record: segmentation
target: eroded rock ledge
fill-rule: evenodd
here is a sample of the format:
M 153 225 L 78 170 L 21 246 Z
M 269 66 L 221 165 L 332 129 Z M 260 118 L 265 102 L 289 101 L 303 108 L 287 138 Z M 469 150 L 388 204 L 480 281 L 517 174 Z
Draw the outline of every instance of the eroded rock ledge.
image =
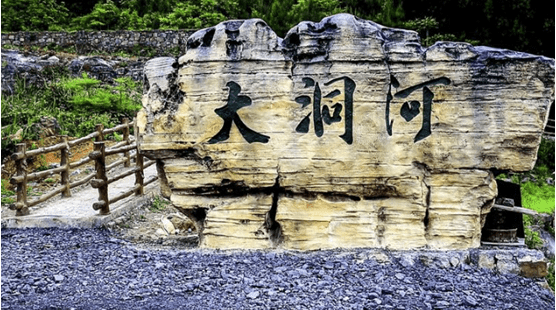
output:
M 138 114 L 138 141 L 142 154 L 157 159 L 164 192 L 181 211 L 195 220 L 201 234 L 201 246 L 215 248 L 258 248 L 279 247 L 302 250 L 344 247 L 462 249 L 479 247 L 482 226 L 498 191 L 492 170 L 528 171 L 533 167 L 549 107 L 554 100 L 554 59 L 510 51 L 453 42 L 439 42 L 428 48 L 421 48 L 417 32 L 389 28 L 345 14 L 324 18 L 320 23 L 302 22 L 281 39 L 262 20 L 228 21 L 195 33 L 187 40 L 187 53 L 178 59 L 169 58 L 150 60 L 145 68 L 150 88 L 143 98 L 144 109 Z

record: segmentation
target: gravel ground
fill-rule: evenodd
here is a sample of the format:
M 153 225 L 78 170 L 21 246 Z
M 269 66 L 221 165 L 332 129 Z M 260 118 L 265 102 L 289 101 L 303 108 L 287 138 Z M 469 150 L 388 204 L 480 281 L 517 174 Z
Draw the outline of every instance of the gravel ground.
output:
M 2 309 L 424 309 L 555 309 L 555 300 L 551 292 L 538 286 L 533 280 L 513 275 L 499 275 L 464 264 L 457 268 L 445 269 L 424 266 L 418 260 L 412 267 L 400 261 L 382 264 L 373 259 L 369 249 L 353 250 L 319 251 L 303 253 L 277 250 L 273 251 L 216 251 L 182 247 L 178 249 L 136 245 L 117 238 L 107 230 L 70 230 L 33 228 L 24 230 L 3 229 L 1 233 L 2 254 L 1 293 Z

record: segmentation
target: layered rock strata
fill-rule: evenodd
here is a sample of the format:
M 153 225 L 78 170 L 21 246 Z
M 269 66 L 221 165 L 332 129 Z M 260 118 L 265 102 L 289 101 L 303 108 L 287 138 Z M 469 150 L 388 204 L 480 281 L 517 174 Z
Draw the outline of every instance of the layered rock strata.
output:
M 157 159 L 164 191 L 178 209 L 195 220 L 201 235 L 201 246 L 213 248 L 258 248 L 279 247 L 302 250 L 344 247 L 463 249 L 479 246 L 482 226 L 498 192 L 492 170 L 528 171 L 533 167 L 549 107 L 554 100 L 554 59 L 510 51 L 453 42 L 439 42 L 428 48 L 421 47 L 417 32 L 388 28 L 344 13 L 323 19 L 320 23 L 302 22 L 281 39 L 262 20 L 228 21 L 195 33 L 187 40 L 187 53 L 178 59 L 168 58 L 151 60 L 144 70 L 150 86 L 143 98 L 144 108 L 138 114 L 138 146 L 144 155 Z

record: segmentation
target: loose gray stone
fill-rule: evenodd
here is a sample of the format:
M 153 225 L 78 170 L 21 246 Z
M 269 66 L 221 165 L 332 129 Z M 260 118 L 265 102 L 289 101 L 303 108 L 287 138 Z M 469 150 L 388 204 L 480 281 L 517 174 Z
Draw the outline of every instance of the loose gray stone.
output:
M 250 293 L 246 296 L 251 299 L 256 299 L 259 295 L 260 293 L 258 291 L 254 291 Z

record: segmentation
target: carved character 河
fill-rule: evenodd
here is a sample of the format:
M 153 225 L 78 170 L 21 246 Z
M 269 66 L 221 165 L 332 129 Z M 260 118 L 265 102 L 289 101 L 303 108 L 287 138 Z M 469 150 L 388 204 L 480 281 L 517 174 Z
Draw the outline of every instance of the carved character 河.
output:
M 422 89 L 423 93 L 422 101 L 423 105 L 423 111 L 422 124 L 421 128 L 414 138 L 414 142 L 417 142 L 431 135 L 431 116 L 434 93 L 430 90 L 429 86 L 440 85 L 448 85 L 451 83 L 450 79 L 443 77 L 438 78 L 412 86 L 397 92 L 392 97 L 392 87 L 397 88 L 399 87 L 399 83 L 394 76 L 390 76 L 390 82 L 386 102 L 386 115 L 385 113 L 387 131 L 390 136 L 392 135 L 393 120 L 390 120 L 390 103 L 395 98 L 407 98 L 412 93 L 417 90 Z M 421 102 L 415 100 L 404 102 L 400 110 L 400 114 L 407 123 L 421 113 L 420 112 Z

